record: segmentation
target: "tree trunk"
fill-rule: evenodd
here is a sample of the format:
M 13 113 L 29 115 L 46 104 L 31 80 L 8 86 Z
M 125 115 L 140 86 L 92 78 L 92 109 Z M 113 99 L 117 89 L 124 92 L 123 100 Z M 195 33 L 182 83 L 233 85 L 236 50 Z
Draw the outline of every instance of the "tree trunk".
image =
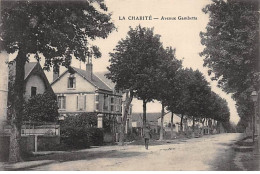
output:
M 181 132 L 183 132 L 183 119 L 184 115 L 182 113 L 181 115 L 181 119 L 180 126 Z
M 133 91 L 129 90 L 131 91 L 127 90 L 126 95 L 125 105 L 123 114 L 122 119 L 122 123 L 120 128 L 119 141 L 119 145 L 124 145 L 125 129 L 126 122 L 128 113 L 129 112 L 129 108 L 133 98 Z M 130 93 L 130 98 L 129 95 L 129 91 Z
M 205 118 L 203 118 L 202 121 L 202 135 L 204 135 L 204 131 L 205 127 L 204 129 Z
M 175 138 L 174 137 L 173 132 L 173 117 L 174 115 L 172 111 L 171 118 L 171 139 Z
M 192 116 L 193 122 L 192 127 L 194 133 L 195 130 L 195 120 L 194 116 Z
M 160 135 L 160 139 L 158 140 L 162 141 L 163 139 L 163 132 L 164 134 L 163 128 L 163 124 L 164 110 L 164 104 L 162 103 L 161 117 L 161 124 Z
M 146 104 L 147 104 L 146 100 L 143 100 L 143 127 L 141 133 L 143 137 L 143 132 L 144 134 L 143 130 L 146 126 Z
M 25 72 L 24 68 L 26 61 L 26 53 L 20 50 L 16 58 L 15 65 L 15 74 L 14 93 L 14 97 L 15 97 L 12 104 L 12 108 L 11 129 L 10 141 L 9 154 L 9 162 L 17 162 L 22 161 L 20 150 L 21 131 L 22 119 L 23 104 L 24 98 L 23 100 L 24 88 L 24 80 Z

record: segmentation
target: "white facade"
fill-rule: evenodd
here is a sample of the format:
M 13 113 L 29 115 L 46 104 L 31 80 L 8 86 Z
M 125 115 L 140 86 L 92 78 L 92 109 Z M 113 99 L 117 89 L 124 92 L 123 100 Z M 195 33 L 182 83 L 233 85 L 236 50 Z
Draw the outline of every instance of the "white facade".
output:
M 43 79 L 40 76 L 36 75 L 32 75 L 28 77 L 25 87 L 25 91 L 24 96 L 26 100 L 27 98 L 27 100 L 32 97 L 32 88 L 35 88 L 36 90 L 36 95 L 39 94 L 43 94 L 46 90 L 46 86 Z
M 122 110 L 121 106 L 122 100 L 122 96 L 117 94 L 113 93 L 112 89 L 109 91 L 104 90 L 99 88 L 93 84 L 94 78 L 93 81 L 90 81 L 83 76 L 77 72 L 71 74 L 67 71 L 60 76 L 57 80 L 52 83 L 52 88 L 54 92 L 57 96 L 59 107 L 59 113 L 63 114 L 70 113 L 94 112 L 108 114 L 114 114 L 121 115 Z M 71 78 L 73 78 L 73 82 L 70 83 Z

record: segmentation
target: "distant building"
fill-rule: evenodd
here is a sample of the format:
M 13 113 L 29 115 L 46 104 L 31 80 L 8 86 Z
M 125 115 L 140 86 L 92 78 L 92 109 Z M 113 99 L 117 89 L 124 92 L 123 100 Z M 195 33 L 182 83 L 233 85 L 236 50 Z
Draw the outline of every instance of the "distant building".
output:
M 165 116 L 164 114 L 163 122 L 163 126 L 165 131 L 170 131 L 171 129 L 171 117 L 172 113 L 171 112 L 167 113 Z M 180 126 L 181 118 L 176 114 L 174 114 L 173 117 L 173 127 L 175 132 L 179 132 L 180 130 Z M 161 119 L 159 116 L 158 121 L 158 126 L 161 126 Z M 186 123 L 185 119 L 183 122 L 184 122 L 183 127 L 187 126 L 186 125 L 185 123 Z
M 158 121 L 157 122 L 158 118 L 161 116 L 161 113 L 146 113 L 146 122 L 150 127 L 150 128 L 153 132 L 158 133 L 158 127 L 157 123 Z M 143 113 L 132 113 L 132 117 L 130 119 L 130 124 L 131 122 L 130 127 L 132 129 L 139 129 L 143 127 Z

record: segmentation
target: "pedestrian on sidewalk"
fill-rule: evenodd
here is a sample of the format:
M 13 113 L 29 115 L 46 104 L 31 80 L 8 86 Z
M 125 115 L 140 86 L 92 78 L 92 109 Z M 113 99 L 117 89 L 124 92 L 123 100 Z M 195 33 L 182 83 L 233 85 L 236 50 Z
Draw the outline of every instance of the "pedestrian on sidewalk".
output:
M 151 137 L 151 131 L 149 125 L 146 125 L 146 126 L 143 131 L 144 140 L 145 142 L 145 147 L 147 151 L 148 149 L 148 147 L 149 141 Z

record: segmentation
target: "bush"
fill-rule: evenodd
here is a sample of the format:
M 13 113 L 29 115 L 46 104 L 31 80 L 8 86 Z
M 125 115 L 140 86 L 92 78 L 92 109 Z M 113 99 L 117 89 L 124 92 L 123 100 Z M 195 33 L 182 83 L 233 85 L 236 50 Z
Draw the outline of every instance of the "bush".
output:
M 59 115 L 58 112 L 58 105 L 56 100 L 56 96 L 51 92 L 47 91 L 46 92 L 42 94 L 38 94 L 30 99 L 24 103 L 23 108 L 23 121 L 27 121 L 46 122 L 53 122 L 57 121 Z
M 93 145 L 102 145 L 103 143 L 103 130 L 98 128 L 96 128 L 97 122 L 97 114 L 95 113 L 85 113 L 75 116 L 70 116 L 65 119 L 61 124 L 61 143 L 63 143 L 72 148 L 87 148 Z

